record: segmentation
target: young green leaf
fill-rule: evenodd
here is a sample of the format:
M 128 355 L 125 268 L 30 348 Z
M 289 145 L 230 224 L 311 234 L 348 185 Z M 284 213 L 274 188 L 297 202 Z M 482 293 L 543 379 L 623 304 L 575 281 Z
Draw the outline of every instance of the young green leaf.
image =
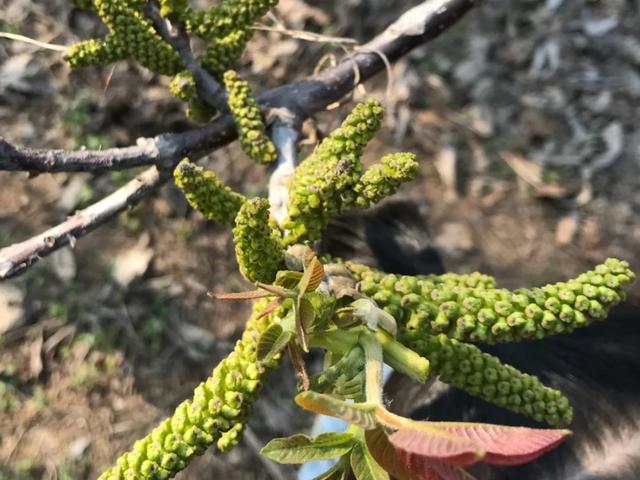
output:
M 345 454 L 336 464 L 326 471 L 315 477 L 311 480 L 347 480 L 350 478 L 350 474 L 351 470 L 349 464 L 349 455 Z
M 375 460 L 368 450 L 366 445 L 362 442 L 356 442 L 353 446 L 350 458 L 352 470 L 355 476 L 356 480 L 389 480 L 389 475 Z
M 293 336 L 293 332 L 283 329 L 281 325 L 277 324 L 272 324 L 260 337 L 257 347 L 257 358 L 259 361 L 266 362 L 270 361 L 276 355 L 286 348 L 287 345 Z
M 344 455 L 350 451 L 354 445 L 355 440 L 352 434 L 347 432 L 339 433 L 323 433 L 314 438 L 302 434 L 298 434 L 285 438 L 277 438 L 272 440 L 262 449 L 260 453 L 270 459 L 280 463 L 293 464 L 298 464 L 318 460 L 324 460 L 333 458 Z
M 315 310 L 311 302 L 305 298 L 300 298 L 299 310 L 300 320 L 306 332 L 310 331 L 313 326 L 316 315 L 315 314 Z
M 348 403 L 328 395 L 311 391 L 307 391 L 299 394 L 295 397 L 295 401 L 300 407 L 313 412 L 343 419 L 347 422 L 361 427 L 367 430 L 377 427 L 376 413 L 376 405 L 364 403 Z

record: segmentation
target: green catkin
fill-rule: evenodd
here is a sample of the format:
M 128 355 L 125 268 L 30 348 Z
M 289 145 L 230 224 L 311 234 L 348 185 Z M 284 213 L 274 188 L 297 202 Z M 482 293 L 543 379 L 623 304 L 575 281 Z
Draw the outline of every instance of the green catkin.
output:
M 120 60 L 123 54 L 114 35 L 109 35 L 102 40 L 92 39 L 79 42 L 70 46 L 65 56 L 71 68 L 75 69 L 93 65 L 105 65 Z
M 206 39 L 210 40 L 214 38 L 222 38 L 226 36 L 234 30 L 246 30 L 256 21 L 263 16 L 273 7 L 279 2 L 276 0 L 223 0 L 220 4 L 206 11 L 188 9 L 184 17 L 187 28 L 189 32 Z
M 277 272 L 284 268 L 284 248 L 282 244 L 280 232 L 270 220 L 268 199 L 263 198 L 254 198 L 244 203 L 236 217 L 233 232 L 236 256 L 241 272 L 250 282 L 272 283 L 275 278 Z
M 410 153 L 394 153 L 383 156 L 379 163 L 374 165 L 367 169 L 353 189 L 357 193 L 356 204 L 361 207 L 366 208 L 395 193 L 400 184 L 414 179 L 418 173 L 419 167 L 414 154 Z
M 275 161 L 277 154 L 276 149 L 267 135 L 259 106 L 250 89 L 248 82 L 240 79 L 235 71 L 229 70 L 223 76 L 225 87 L 228 93 L 228 103 L 235 122 L 242 148 L 248 156 L 258 163 L 266 164 Z
M 250 34 L 248 30 L 235 30 L 221 38 L 215 38 L 210 41 L 206 48 L 204 53 L 200 59 L 204 68 L 214 75 L 217 79 L 221 79 L 223 73 L 233 65 L 241 56 L 247 44 Z
M 103 65 L 118 60 L 133 59 L 150 70 L 159 74 L 172 75 L 184 69 L 178 53 L 158 35 L 139 7 L 144 2 L 115 0 L 94 0 L 93 4 L 97 13 L 112 32 L 103 41 L 97 40 L 85 42 L 72 46 L 67 53 L 66 57 L 72 68 L 76 68 L 89 65 Z
M 233 191 L 222 183 L 214 172 L 206 170 L 184 159 L 179 163 L 174 172 L 174 179 L 176 184 L 183 192 L 187 200 L 192 207 L 198 210 L 208 219 L 232 225 L 239 210 L 246 200 L 244 196 Z
M 191 73 L 185 70 L 176 74 L 171 80 L 169 84 L 169 90 L 172 95 L 181 100 L 188 101 L 196 96 L 196 86 L 195 81 Z
M 260 300 L 254 304 L 254 313 L 247 323 L 242 337 L 236 344 L 233 352 L 216 367 L 209 378 L 195 389 L 193 399 L 182 402 L 176 409 L 171 417 L 164 420 L 144 438 L 136 442 L 131 450 L 117 459 L 116 463 L 100 476 L 99 480 L 141 479 L 148 480 L 163 480 L 172 477 L 185 468 L 195 455 L 201 454 L 215 442 L 220 451 L 226 451 L 237 444 L 266 372 L 278 365 L 278 358 L 267 362 L 259 362 L 256 356 L 257 344 L 260 336 L 272 322 L 283 315 L 282 309 L 262 318 L 257 317 L 267 304 L 269 300 Z
M 609 309 L 625 298 L 625 289 L 631 284 L 635 277 L 627 262 L 610 258 L 590 271 L 582 274 L 575 279 L 538 288 L 512 290 L 480 287 L 472 287 L 451 283 L 452 279 L 436 281 L 429 277 L 423 278 L 392 275 L 380 276 L 376 271 L 362 270 L 356 273 L 360 281 L 359 288 L 395 317 L 399 323 L 420 328 L 428 334 L 444 333 L 449 337 L 464 341 L 488 343 L 513 342 L 529 339 L 539 339 L 548 335 L 567 333 L 598 320 L 602 320 L 607 316 Z
M 475 396 L 506 409 L 528 416 L 539 422 L 544 422 L 555 427 L 571 424 L 573 412 L 568 400 L 561 392 L 545 386 L 534 376 L 523 373 L 509 365 L 502 364 L 498 358 L 483 352 L 473 345 L 460 342 L 443 334 L 432 336 L 415 329 L 403 328 L 399 334 L 400 341 L 430 361 L 430 375 L 438 375 L 441 381 L 466 391 Z
M 380 127 L 384 110 L 376 99 L 369 99 L 365 102 L 357 105 L 339 128 L 334 131 L 319 144 L 315 151 L 300 164 L 294 174 L 290 188 L 290 198 L 288 208 L 288 217 L 281 226 L 289 231 L 285 241 L 287 245 L 318 239 L 331 218 L 355 205 L 357 195 L 354 190 L 360 179 L 362 167 L 360 160 L 363 148 Z

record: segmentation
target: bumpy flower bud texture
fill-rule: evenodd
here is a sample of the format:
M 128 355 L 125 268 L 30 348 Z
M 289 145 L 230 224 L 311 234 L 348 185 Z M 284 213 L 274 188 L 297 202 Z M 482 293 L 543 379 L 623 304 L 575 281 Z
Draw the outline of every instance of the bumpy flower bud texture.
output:
M 276 149 L 266 133 L 259 106 L 251 91 L 247 82 L 239 78 L 236 72 L 229 70 L 224 75 L 224 83 L 228 93 L 228 103 L 235 122 L 241 144 L 246 154 L 256 162 L 265 164 L 272 162 L 276 159 Z
M 171 417 L 166 419 L 148 435 L 135 443 L 132 450 L 122 455 L 115 464 L 100 476 L 98 480 L 116 480 L 127 479 L 164 480 L 172 477 L 186 466 L 195 455 L 201 454 L 215 442 L 220 451 L 226 451 L 237 444 L 266 372 L 277 365 L 277 359 L 265 363 L 257 361 L 256 354 L 258 339 L 276 317 L 283 313 L 282 309 L 259 319 L 256 313 L 249 320 L 241 339 L 237 342 L 233 352 L 217 366 L 210 377 L 196 388 L 192 399 L 185 401 L 178 406 Z M 254 312 L 262 311 L 268 302 L 264 300 L 255 303 Z
M 206 170 L 184 159 L 176 168 L 174 172 L 174 179 L 176 184 L 183 192 L 190 205 L 201 212 L 206 218 L 226 224 L 233 224 L 236 216 L 241 207 L 246 200 L 244 196 L 233 191 L 221 182 L 214 172 Z
M 270 219 L 269 212 L 269 204 L 266 198 L 255 198 L 244 203 L 236 217 L 233 232 L 236 255 L 241 273 L 251 282 L 259 281 L 265 283 L 271 283 L 275 278 L 277 272 L 284 268 L 284 248 L 282 244 L 280 232 Z

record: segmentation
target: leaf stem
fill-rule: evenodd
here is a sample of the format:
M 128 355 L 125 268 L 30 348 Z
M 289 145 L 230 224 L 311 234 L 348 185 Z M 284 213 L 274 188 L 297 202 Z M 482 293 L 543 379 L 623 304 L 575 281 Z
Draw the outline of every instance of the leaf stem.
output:
M 360 343 L 365 353 L 366 362 L 365 364 L 366 386 L 366 402 L 378 405 L 382 405 L 382 379 L 383 351 L 380 343 L 374 336 L 367 334 L 360 335 Z

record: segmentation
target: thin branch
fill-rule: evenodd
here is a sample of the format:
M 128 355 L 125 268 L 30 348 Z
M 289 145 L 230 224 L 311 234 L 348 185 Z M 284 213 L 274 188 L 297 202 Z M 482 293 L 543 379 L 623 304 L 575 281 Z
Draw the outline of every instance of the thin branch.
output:
M 99 151 L 85 150 L 71 151 L 56 149 L 52 150 L 44 149 L 36 149 L 13 146 L 0 137 L 0 170 L 11 171 L 25 171 L 41 173 L 46 172 L 62 172 L 118 170 L 146 165 L 154 165 L 162 161 L 156 140 L 146 138 L 140 139 L 137 145 L 123 148 L 113 148 Z
M 301 119 L 320 111 L 339 100 L 356 86 L 354 79 L 362 82 L 384 69 L 385 65 L 379 54 L 370 52 L 380 52 L 392 63 L 412 49 L 437 36 L 454 23 L 476 4 L 478 0 L 427 0 L 408 11 L 382 33 L 363 46 L 361 51 L 334 67 L 322 71 L 319 75 L 268 91 L 258 96 L 259 102 L 265 107 L 287 109 Z M 159 174 L 154 166 L 119 190 L 43 234 L 0 250 L 0 279 L 8 278 L 22 272 L 40 258 L 68 243 L 70 238 L 80 237 L 111 219 L 121 211 L 137 202 L 156 189 L 171 177 L 167 174 Z M 177 134 L 166 134 L 150 139 L 139 140 L 142 145 L 148 142 L 157 149 L 156 164 L 162 166 L 161 171 L 168 172 L 183 155 L 196 159 L 235 139 L 236 135 L 234 124 L 230 115 L 224 115 L 204 127 Z M 40 158 L 39 168 L 31 161 L 25 170 L 38 171 L 64 171 L 65 153 L 60 153 L 45 169 L 41 162 L 47 157 Z M 96 170 L 92 167 L 95 162 L 118 155 L 113 151 L 86 151 L 86 170 Z M 10 148 L 21 153 L 23 163 L 29 155 L 25 150 L 5 144 Z M 76 156 L 75 164 L 79 163 L 78 152 L 65 152 L 70 157 Z M 78 225 L 71 222 L 78 214 L 84 214 Z M 0 165 L 7 160 L 0 149 Z M 353 70 L 356 64 L 359 75 Z
M 16 41 L 33 45 L 41 48 L 56 51 L 60 51 L 64 52 L 68 50 L 68 46 L 64 45 L 55 44 L 44 42 L 39 41 L 26 36 L 8 32 L 0 32 L 0 38 L 4 38 Z
M 146 14 L 151 21 L 157 33 L 169 44 L 176 50 L 185 65 L 185 67 L 193 76 L 199 97 L 205 102 L 219 111 L 224 112 L 228 111 L 226 92 L 222 86 L 208 71 L 204 69 L 194 57 L 192 53 L 188 36 L 182 25 L 176 25 L 177 32 L 173 34 L 170 29 L 166 19 L 161 16 L 158 6 L 155 2 L 149 2 L 146 7 Z
M 83 210 L 79 211 L 60 224 L 26 241 L 18 243 L 0 250 L 0 278 L 8 278 L 28 268 L 40 258 L 68 244 L 74 245 L 76 238 L 83 236 L 127 208 L 137 203 L 140 199 L 158 188 L 167 179 L 154 167 L 134 179 L 118 190 L 96 203 Z
M 270 205 L 270 212 L 279 224 L 288 216 L 287 207 L 289 200 L 288 180 L 294 172 L 297 162 L 297 144 L 300 134 L 302 121 L 301 117 L 287 109 L 272 109 L 270 113 L 274 118 L 271 125 L 271 137 L 278 153 L 276 167 L 270 176 L 268 190 L 268 197 Z

